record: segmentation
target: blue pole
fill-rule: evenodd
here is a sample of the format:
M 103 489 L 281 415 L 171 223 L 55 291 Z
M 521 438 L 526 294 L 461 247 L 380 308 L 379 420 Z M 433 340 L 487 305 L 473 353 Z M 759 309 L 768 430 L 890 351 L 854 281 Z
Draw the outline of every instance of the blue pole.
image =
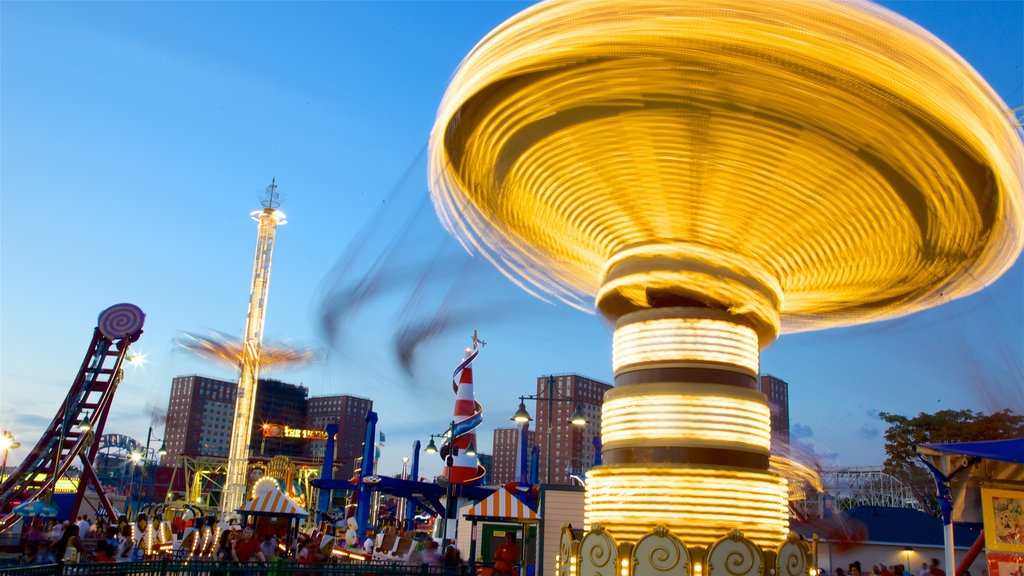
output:
M 325 447 L 324 460 L 321 473 L 321 479 L 328 481 L 333 480 L 333 461 L 335 453 L 335 436 L 339 429 L 338 424 L 329 424 L 324 428 L 327 433 L 327 438 Z M 318 512 L 325 514 L 329 512 L 332 493 L 330 489 L 324 488 L 320 490 L 317 505 Z
M 373 474 L 375 439 L 375 427 L 378 417 L 375 411 L 368 411 L 366 417 L 366 434 L 364 440 L 363 452 L 359 486 L 357 488 L 358 497 L 357 504 L 356 519 L 360 540 L 364 539 L 367 531 L 371 502 L 371 489 L 362 481 Z
M 594 465 L 599 467 L 602 463 L 602 444 L 600 435 L 592 437 L 592 442 L 594 449 Z
M 529 425 L 529 421 L 519 424 L 519 442 L 517 454 L 517 480 L 522 485 L 526 485 L 529 479 L 528 474 L 529 467 L 528 462 L 529 445 L 528 441 Z
M 419 457 L 421 444 L 419 440 L 415 440 L 412 446 L 413 454 L 412 461 L 412 465 L 409 478 L 415 482 L 419 482 Z M 405 521 L 407 530 L 412 530 L 414 526 L 415 504 L 412 499 L 407 499 L 406 508 L 406 517 Z
M 530 484 L 539 484 L 539 447 L 535 445 L 531 449 L 531 473 Z

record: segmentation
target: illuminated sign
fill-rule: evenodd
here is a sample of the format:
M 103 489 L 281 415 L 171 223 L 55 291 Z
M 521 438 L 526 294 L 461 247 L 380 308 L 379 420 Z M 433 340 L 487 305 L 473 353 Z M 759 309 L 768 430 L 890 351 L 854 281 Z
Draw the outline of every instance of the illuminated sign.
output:
M 287 438 L 291 438 L 311 440 L 327 440 L 328 436 L 325 430 L 298 429 L 278 424 L 262 424 L 263 437 Z

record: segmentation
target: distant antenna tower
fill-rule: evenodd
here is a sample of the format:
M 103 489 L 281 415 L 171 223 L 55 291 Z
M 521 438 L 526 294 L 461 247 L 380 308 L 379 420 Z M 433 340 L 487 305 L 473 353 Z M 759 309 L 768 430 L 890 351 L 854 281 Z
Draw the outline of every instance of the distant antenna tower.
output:
M 276 177 L 267 188 L 267 198 L 262 202 L 263 210 L 251 212 L 251 217 L 258 222 L 258 232 L 247 319 L 240 361 L 240 376 L 236 396 L 236 402 L 227 467 L 226 483 L 221 504 L 222 516 L 232 515 L 244 504 L 251 431 L 262 351 L 263 333 L 273 251 L 277 227 L 286 223 L 285 214 L 278 209 Z

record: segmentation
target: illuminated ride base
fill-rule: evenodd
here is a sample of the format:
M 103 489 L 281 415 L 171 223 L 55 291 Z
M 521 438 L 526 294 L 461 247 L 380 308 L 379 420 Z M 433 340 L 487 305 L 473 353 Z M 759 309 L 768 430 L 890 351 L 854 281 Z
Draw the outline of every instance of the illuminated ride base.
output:
M 448 230 L 529 292 L 587 310 L 592 302 L 615 326 L 613 353 L 616 388 L 606 395 L 602 418 L 603 465 L 588 473 L 583 548 L 595 533 L 608 534 L 613 545 L 636 544 L 661 524 L 688 546 L 708 547 L 735 529 L 765 550 L 782 546 L 788 534 L 787 481 L 771 469 L 769 408 L 756 387 L 760 351 L 782 333 L 890 319 L 971 294 L 1005 273 L 1021 251 L 1024 153 L 1013 115 L 987 84 L 958 56 L 918 26 L 877 6 L 855 2 L 635 1 L 543 2 L 494 29 L 462 62 L 441 104 L 431 139 L 429 182 L 436 211 Z M 573 564 L 563 555 L 560 570 Z

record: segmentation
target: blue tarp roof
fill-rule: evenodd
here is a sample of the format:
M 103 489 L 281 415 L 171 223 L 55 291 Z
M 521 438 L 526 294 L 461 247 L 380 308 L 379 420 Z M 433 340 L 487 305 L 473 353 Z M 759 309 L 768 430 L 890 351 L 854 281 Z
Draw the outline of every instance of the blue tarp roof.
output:
M 792 522 L 791 529 L 808 537 L 816 532 L 823 540 L 845 540 L 852 544 L 863 542 L 897 545 L 943 547 L 943 525 L 939 518 L 914 509 L 871 506 L 861 506 L 809 523 Z M 969 547 L 974 543 L 981 529 L 980 524 L 954 524 L 954 542 L 957 547 Z
M 922 444 L 919 446 L 938 452 L 959 454 L 987 459 L 1020 464 L 1024 464 L 1024 438 L 1013 438 L 1014 439 L 940 444 L 942 443 Z

